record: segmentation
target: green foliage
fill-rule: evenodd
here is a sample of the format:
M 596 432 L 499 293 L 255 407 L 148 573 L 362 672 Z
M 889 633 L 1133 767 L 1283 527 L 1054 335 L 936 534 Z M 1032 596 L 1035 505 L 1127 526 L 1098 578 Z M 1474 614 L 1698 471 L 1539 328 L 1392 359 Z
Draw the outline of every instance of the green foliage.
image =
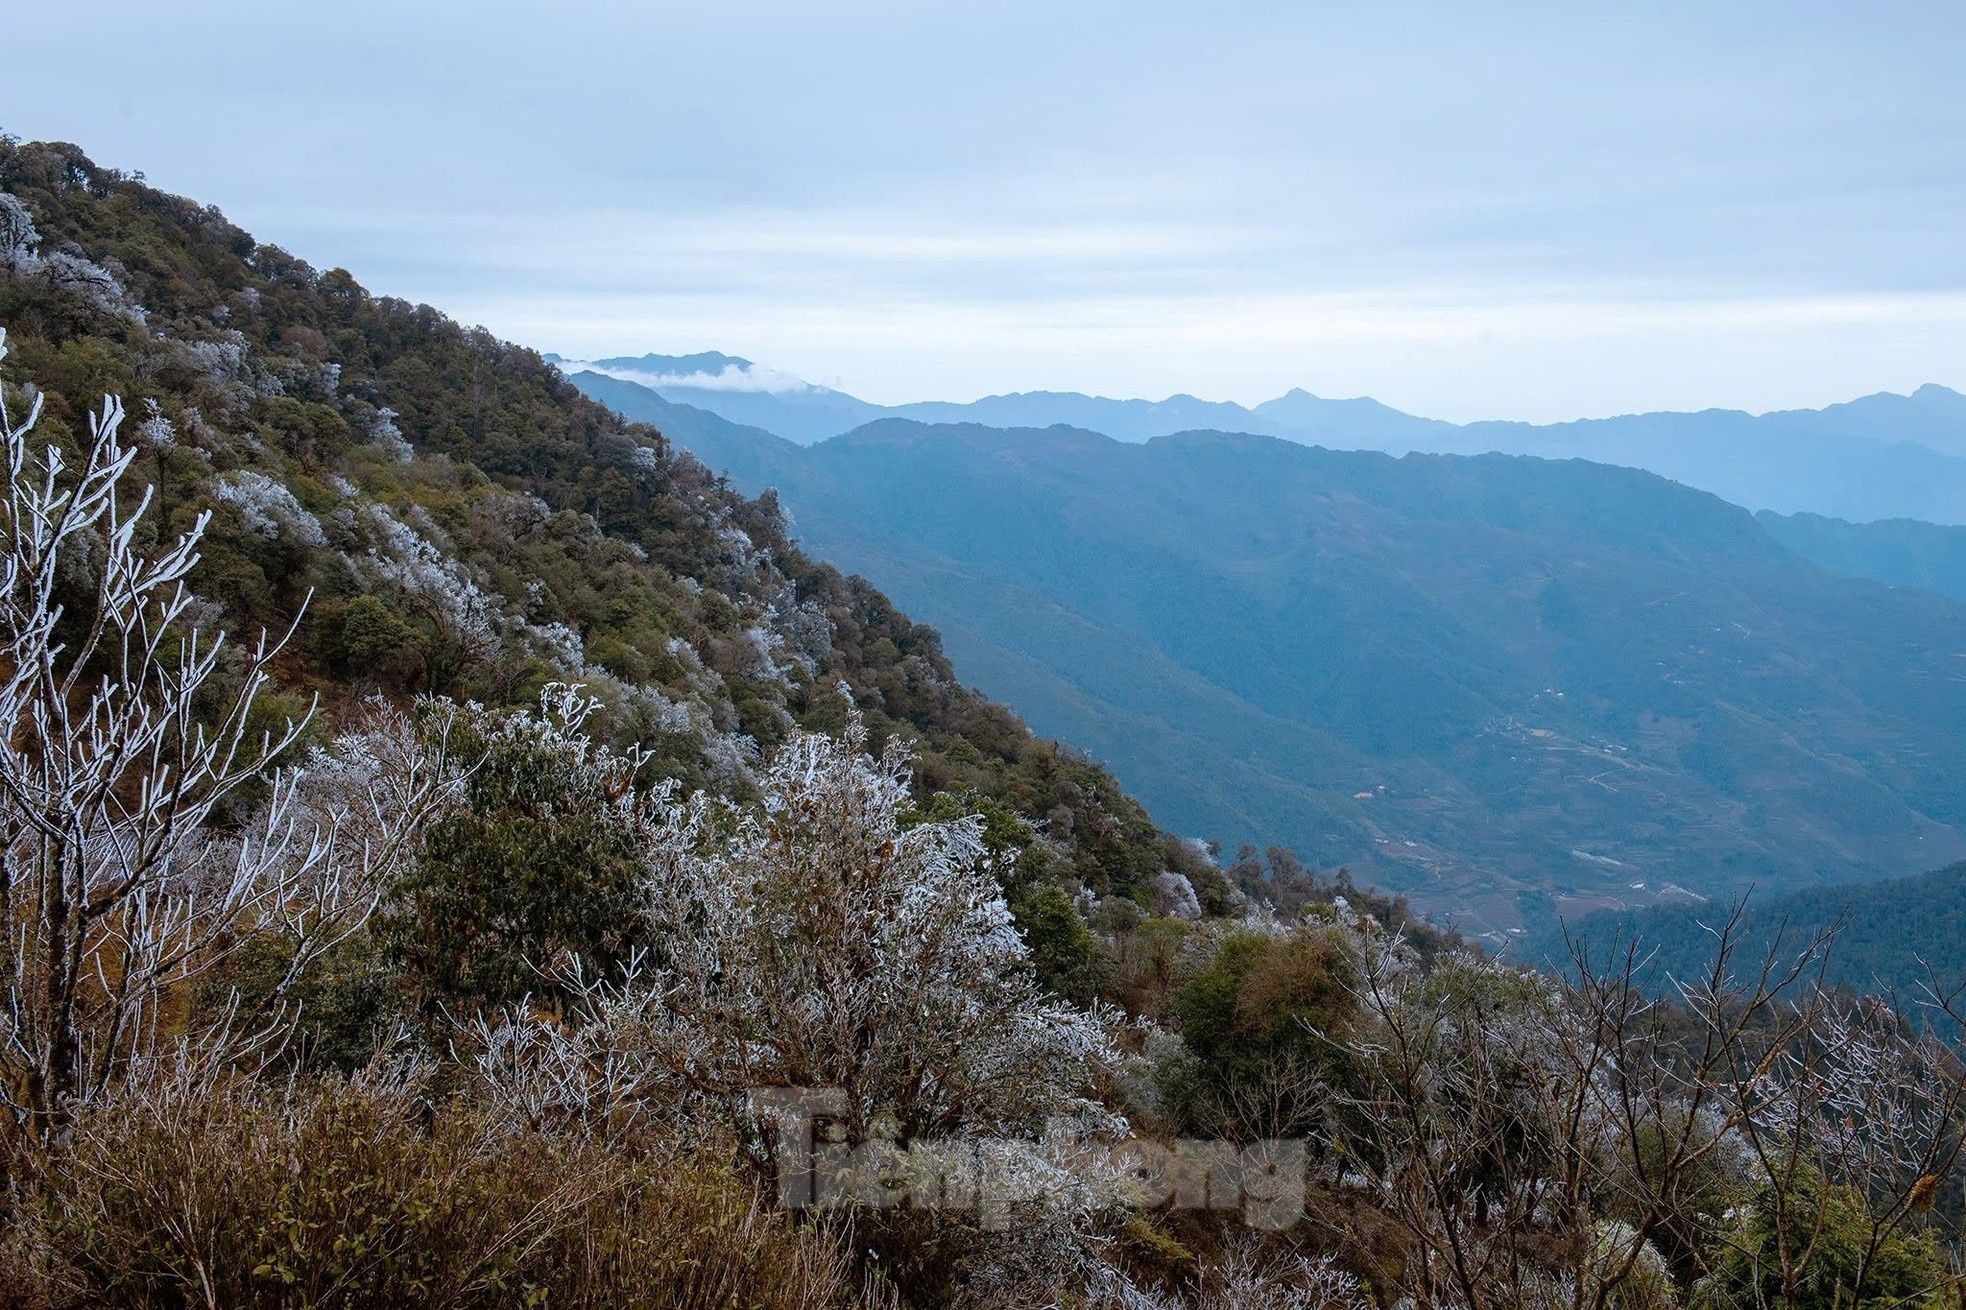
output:
M 275 994 L 292 964 L 292 951 L 285 941 L 268 935 L 251 942 L 203 980 L 191 999 L 194 1024 L 217 1023 L 228 1009 L 249 1019 L 267 1014 L 274 1006 L 284 1004 L 296 1015 L 297 1027 L 292 1043 L 283 1053 L 285 1067 L 313 1072 L 355 1073 L 373 1058 L 400 1006 L 397 972 L 366 929 L 337 944 L 306 967 L 283 994 Z
M 1713 1264 L 1712 1273 L 1693 1289 L 1692 1310 L 1759 1310 L 1764 1306 L 1786 1310 L 1936 1310 L 1957 1305 L 1958 1285 L 1932 1235 L 1880 1223 L 1859 1194 L 1830 1186 L 1806 1173 L 1781 1190 L 1766 1183 L 1757 1188 Z
M 612 974 L 647 934 L 637 837 L 615 805 L 626 779 L 600 768 L 564 740 L 481 713 L 455 729 L 451 747 L 472 763 L 464 806 L 433 821 L 420 844 L 419 857 L 376 921 L 375 935 L 414 997 L 464 1011 L 516 1003 L 527 996 L 553 994 L 550 966 L 577 956 L 588 973 Z
M 1207 964 L 1174 995 L 1173 1008 L 1194 1063 L 1186 1075 L 1191 1084 L 1173 1089 L 1192 1128 L 1255 1137 L 1299 1136 L 1320 1123 L 1334 1090 L 1350 1082 L 1349 1058 L 1339 1044 L 1360 1021 L 1353 960 L 1332 929 L 1308 928 L 1280 934 L 1237 931 L 1228 934 Z
M 337 614 L 339 631 L 331 640 L 330 657 L 334 668 L 343 675 L 376 679 L 386 685 L 402 685 L 420 664 L 420 634 L 383 600 L 373 595 L 359 595 L 349 600 Z
M 1102 941 L 1091 931 L 1063 888 L 1048 883 L 1010 903 L 1013 917 L 1029 951 L 1040 982 L 1059 995 L 1080 1005 L 1088 1004 L 1102 995 L 1113 973 L 1113 963 Z

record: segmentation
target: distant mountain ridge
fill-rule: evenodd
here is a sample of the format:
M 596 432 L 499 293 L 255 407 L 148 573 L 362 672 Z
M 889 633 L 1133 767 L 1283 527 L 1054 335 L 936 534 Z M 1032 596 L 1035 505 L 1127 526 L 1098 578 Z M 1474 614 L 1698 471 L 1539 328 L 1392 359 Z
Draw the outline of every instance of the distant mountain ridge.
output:
M 1889 519 L 1860 525 L 1812 514 L 1784 516 L 1763 512 L 1756 517 L 1779 542 L 1833 572 L 1876 580 L 1892 586 L 1921 588 L 1966 602 L 1966 527 L 1940 525 L 1906 519 Z
M 1186 433 L 1129 445 L 1083 429 L 926 425 L 890 417 L 809 447 L 590 373 L 576 380 L 598 400 L 655 424 L 749 493 L 775 487 L 799 537 L 935 623 L 966 677 L 1107 761 L 1168 825 L 1201 837 L 1285 841 L 1325 868 L 1345 864 L 1434 908 L 1454 906 L 1465 929 L 1502 935 L 1519 923 L 1672 899 L 1900 875 L 1966 856 L 1966 607 L 1936 595 L 1834 576 L 1790 551 L 1747 511 L 1647 473 L 1575 460 L 1330 451 L 1248 434 Z
M 1576 458 L 1646 469 L 1754 510 L 1813 513 L 1856 522 L 1908 517 L 1943 524 L 1966 524 L 1966 395 L 1931 383 L 1907 395 L 1879 393 L 1817 410 L 1660 412 L 1541 425 L 1501 420 L 1459 424 L 1409 415 L 1370 399 L 1327 399 L 1299 389 L 1252 407 L 1177 394 L 1159 402 L 1044 391 L 996 395 L 965 403 L 930 401 L 884 407 L 761 368 L 745 360 L 712 352 L 704 355 L 620 357 L 588 362 L 560 361 L 569 372 L 593 371 L 652 388 L 665 398 L 807 445 L 884 418 L 1011 428 L 1043 428 L 1063 423 L 1131 443 L 1193 430 L 1243 432 L 1340 449 L 1461 454 L 1501 453 Z M 713 387 L 687 383 L 687 373 L 706 371 L 700 360 L 736 370 Z
M 1866 993 L 1899 997 L 1911 1013 L 1925 985 L 1936 985 L 1943 994 L 1966 983 L 1966 862 L 1926 873 L 1854 887 L 1815 888 L 1777 896 L 1751 896 L 1738 906 L 1736 977 L 1752 972 L 1779 939 L 1791 959 L 1819 933 L 1835 933 L 1823 969 L 1824 982 Z M 1650 985 L 1701 978 L 1710 967 L 1717 933 L 1736 911 L 1733 902 L 1662 906 L 1642 911 L 1592 915 L 1567 925 L 1572 940 L 1582 943 L 1595 961 L 1625 942 L 1638 942 Z M 1524 957 L 1558 966 L 1568 963 L 1568 943 L 1554 930 L 1522 944 Z

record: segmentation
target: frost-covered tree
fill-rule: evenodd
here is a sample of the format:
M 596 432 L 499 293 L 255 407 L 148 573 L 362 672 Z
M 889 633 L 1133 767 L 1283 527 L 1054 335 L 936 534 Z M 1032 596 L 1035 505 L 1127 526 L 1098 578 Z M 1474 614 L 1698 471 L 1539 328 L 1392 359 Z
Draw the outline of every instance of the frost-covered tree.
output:
M 842 1088 L 859 1117 L 890 1111 L 904 1136 L 929 1136 L 982 1126 L 1029 1125 L 1070 1108 L 1088 1076 L 1109 1057 L 1101 1027 L 1087 1014 L 1043 997 L 1001 894 L 974 817 L 909 825 L 908 755 L 897 741 L 877 761 L 865 755 L 865 728 L 853 718 L 841 739 L 805 734 L 789 742 L 765 771 L 762 808 L 735 816 L 700 798 L 672 812 L 652 853 L 650 889 L 657 918 L 675 927 L 660 960 L 671 1065 L 713 1091 L 770 1085 Z
M 320 524 L 296 499 L 288 488 L 269 476 L 253 470 L 240 470 L 213 482 L 213 497 L 237 510 L 247 531 L 262 538 L 273 539 L 286 535 L 305 547 L 323 548 L 326 543 Z M 145 422 L 143 433 L 147 443 L 155 443 L 153 420 Z M 169 436 L 167 424 L 162 435 Z
M 760 804 L 745 808 L 701 793 L 679 803 L 660 792 L 640 807 L 646 903 L 655 940 L 620 977 L 582 979 L 568 1028 L 518 1022 L 492 1042 L 509 1057 L 515 1043 L 539 1045 L 534 1069 L 556 1068 L 568 1100 L 740 1101 L 750 1089 L 780 1087 L 840 1090 L 846 1116 L 862 1131 L 879 1120 L 904 1139 L 1038 1127 L 1046 1117 L 1090 1109 L 1080 1095 L 1113 1054 L 1097 1019 L 1042 992 L 1002 897 L 975 817 L 912 823 L 908 754 L 895 743 L 877 760 L 866 755 L 866 730 L 855 716 L 841 738 L 796 734 L 762 772 Z
M 1356 991 L 1366 1019 L 1348 1039 L 1362 1091 L 1347 1095 L 1350 1158 L 1370 1168 L 1373 1195 L 1410 1247 L 1399 1268 L 1383 1275 L 1418 1306 L 1480 1310 L 1564 1304 L 1608 1310 L 1607 1295 L 1631 1279 L 1630 1269 L 1582 1299 L 1556 1295 L 1558 1286 L 1582 1287 L 1574 1269 L 1552 1270 L 1550 1256 L 1565 1253 L 1578 1264 L 1587 1260 L 1593 1233 L 1587 1216 L 1572 1204 L 1580 1159 L 1597 1139 L 1595 1064 L 1578 1058 L 1580 1026 L 1560 982 L 1472 953 L 1454 954 L 1421 971 L 1396 940 L 1357 939 Z
M 120 440 L 121 404 L 107 396 L 76 466 L 33 437 L 38 402 L 15 422 L 0 399 L 0 813 L 0 1121 L 39 1136 L 163 1050 L 188 1045 L 213 1058 L 235 1058 L 280 1039 L 279 999 L 309 961 L 354 929 L 373 906 L 382 870 L 444 782 L 428 754 L 391 750 L 381 729 L 313 769 L 273 767 L 297 743 L 302 723 L 263 732 L 253 712 L 283 641 L 265 637 L 223 666 L 224 639 L 198 630 L 198 605 L 187 586 L 207 519 L 152 555 L 136 544 L 150 496 L 132 502 L 124 483 L 136 449 Z M 186 1033 L 183 987 L 238 950 L 270 935 L 281 940 L 284 974 L 265 999 L 276 1013 L 222 1014 L 211 1032 Z
M 21 278 L 35 278 L 68 293 L 77 295 L 101 312 L 143 323 L 146 313 L 128 294 L 113 272 L 69 249 L 41 251 L 41 238 L 25 205 L 15 196 L 0 191 L 0 275 Z

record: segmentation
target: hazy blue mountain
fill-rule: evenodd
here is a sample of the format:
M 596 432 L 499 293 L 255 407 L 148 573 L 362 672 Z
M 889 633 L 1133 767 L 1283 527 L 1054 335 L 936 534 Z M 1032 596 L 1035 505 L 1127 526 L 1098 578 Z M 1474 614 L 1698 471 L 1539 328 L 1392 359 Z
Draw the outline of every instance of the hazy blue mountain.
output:
M 1287 842 L 1326 868 L 1342 864 L 1458 913 L 1472 931 L 1505 931 L 1520 919 L 1773 887 L 1899 875 L 1966 855 L 1966 607 L 1938 596 L 1833 575 L 1784 548 L 1746 511 L 1651 474 L 1577 461 L 1339 452 L 1258 436 L 1191 433 L 1129 445 L 1084 430 L 927 426 L 890 418 L 807 448 L 648 395 L 576 379 L 625 412 L 655 422 L 748 492 L 776 486 L 801 538 L 940 628 L 961 675 L 1016 707 L 1041 731 L 1069 738 L 1107 760 L 1163 823 L 1198 836 Z
M 713 351 L 677 356 L 652 354 L 631 358 L 618 358 L 600 361 L 605 366 L 638 371 L 653 377 L 687 377 L 699 375 L 717 376 L 732 371 L 747 373 L 756 366 L 750 360 Z M 548 362 L 561 363 L 558 356 L 550 356 Z
M 1755 510 L 1814 513 L 1861 522 L 1889 517 L 1966 524 L 1966 396 L 1931 384 L 1907 396 L 1883 393 L 1824 408 L 1754 415 L 1730 410 L 1646 414 L 1545 425 L 1497 421 L 1462 425 L 1411 416 L 1369 399 L 1335 400 L 1297 390 L 1251 408 L 1179 395 L 1160 401 L 1113 399 L 1066 392 L 1021 392 L 962 403 L 934 401 L 884 407 L 762 370 L 747 360 L 713 353 L 688 356 L 649 356 L 596 361 L 595 368 L 655 389 L 665 397 L 803 443 L 819 441 L 884 417 L 1005 427 L 1074 426 L 1132 443 L 1204 428 L 1264 435 L 1333 448 L 1472 454 L 1492 452 L 1590 460 L 1646 469 Z M 684 385 L 690 376 L 724 375 L 719 386 Z
M 1824 411 L 1797 411 L 1756 416 L 1737 411 L 1649 414 L 1544 426 L 1507 423 L 1475 423 L 1435 448 L 1471 453 L 1483 450 L 1579 458 L 1647 469 L 1755 510 L 1817 513 L 1859 522 L 1899 516 L 1937 522 L 1966 522 L 1966 460 L 1913 440 L 1900 439 L 1904 397 L 1877 395 Z M 1914 429 L 1936 440 L 1930 424 Z
M 1764 417 L 1797 430 L 1850 436 L 1885 435 L 1893 439 L 1921 444 L 1955 457 L 1966 457 L 1966 395 L 1942 386 L 1927 383 L 1908 396 L 1880 393 L 1816 411 L 1804 410 L 1778 412 Z
M 1966 601 L 1966 527 L 1947 526 L 1899 518 L 1861 524 L 1809 514 L 1783 516 L 1764 512 L 1757 516 L 1767 531 L 1791 550 L 1835 572 L 1872 579 L 1894 586 L 1923 588 Z
M 1121 400 L 1057 392 L 1031 392 L 991 396 L 965 404 L 926 402 L 889 407 L 883 416 L 929 423 L 972 423 L 995 427 L 1047 427 L 1061 424 L 1093 430 L 1122 441 L 1137 442 L 1174 432 L 1204 428 L 1244 431 L 1268 431 L 1268 427 L 1242 406 L 1227 402 L 1210 402 L 1180 394 L 1161 401 Z
M 1369 398 L 1333 399 L 1319 397 L 1301 389 L 1294 389 L 1284 396 L 1256 405 L 1252 413 L 1258 424 L 1246 429 L 1315 444 L 1343 447 L 1350 446 L 1404 453 L 1409 450 L 1445 451 L 1457 442 L 1458 426 L 1451 423 L 1409 415 Z

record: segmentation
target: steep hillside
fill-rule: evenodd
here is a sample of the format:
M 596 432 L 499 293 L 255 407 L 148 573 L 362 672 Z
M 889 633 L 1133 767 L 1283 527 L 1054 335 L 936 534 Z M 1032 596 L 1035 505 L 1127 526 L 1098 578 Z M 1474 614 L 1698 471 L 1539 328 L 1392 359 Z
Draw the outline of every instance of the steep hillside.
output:
M 1784 550 L 1744 510 L 1646 474 L 1582 462 L 1332 452 L 1259 437 L 1192 434 L 1133 445 L 1070 429 L 1010 431 L 883 422 L 805 449 L 676 406 L 660 420 L 742 487 L 778 487 L 803 541 L 871 575 L 940 628 L 965 669 L 1041 727 L 1084 743 L 1173 825 L 1210 837 L 1283 839 L 1324 865 L 1363 868 L 1483 932 L 1604 906 L 1893 875 L 1966 854 L 1966 803 L 1955 784 L 1966 763 L 1966 610 L 1943 598 L 1832 576 Z
M 1029 733 L 1014 715 L 959 683 L 934 631 L 911 622 L 879 591 L 794 546 L 773 499 L 748 500 L 667 439 L 584 398 L 535 353 L 461 326 L 429 307 L 371 295 L 340 270 L 322 272 L 234 227 L 217 212 L 94 165 L 72 146 L 0 143 L 0 319 L 9 347 L 0 378 L 45 402 L 42 432 L 72 444 L 104 393 L 124 396 L 144 446 L 135 471 L 156 490 L 159 528 L 181 530 L 203 512 L 215 515 L 194 584 L 233 630 L 281 629 L 303 614 L 284 672 L 291 701 L 319 691 L 333 704 L 369 694 L 444 693 L 499 704 L 530 703 L 549 679 L 584 681 L 609 703 L 614 736 L 655 750 L 657 770 L 692 784 L 745 792 L 757 757 L 796 725 L 827 728 L 842 721 L 844 682 L 878 737 L 901 732 L 922 748 L 921 788 L 985 795 L 1045 825 L 1045 850 L 1090 885 L 1131 892 L 1172 864 L 1212 887 L 1206 867 L 1188 846 L 1162 835 L 1101 768 Z

